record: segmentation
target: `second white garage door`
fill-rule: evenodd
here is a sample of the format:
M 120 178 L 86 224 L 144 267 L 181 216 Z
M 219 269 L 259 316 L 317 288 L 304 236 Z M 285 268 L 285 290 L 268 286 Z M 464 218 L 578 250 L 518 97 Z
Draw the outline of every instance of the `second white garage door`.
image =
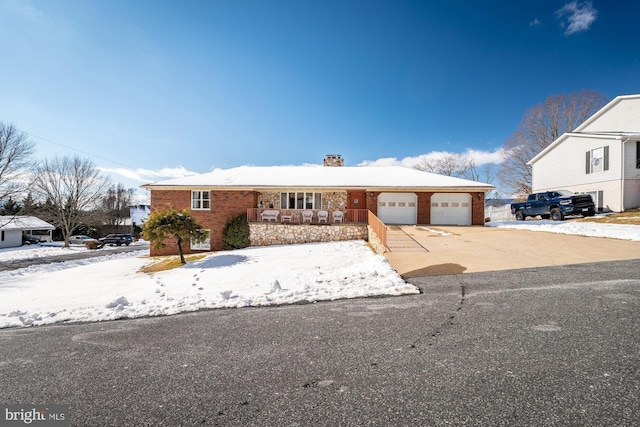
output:
M 431 196 L 431 224 L 452 225 L 471 225 L 471 195 L 467 193 L 437 193 Z
M 378 203 L 377 216 L 386 224 L 417 224 L 417 197 L 415 193 L 381 193 L 378 197 Z

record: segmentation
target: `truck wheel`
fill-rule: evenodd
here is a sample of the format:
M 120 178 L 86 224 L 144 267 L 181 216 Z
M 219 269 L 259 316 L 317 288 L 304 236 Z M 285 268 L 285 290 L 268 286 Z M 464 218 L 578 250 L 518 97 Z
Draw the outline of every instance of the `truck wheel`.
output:
M 554 208 L 550 210 L 551 218 L 554 221 L 562 221 L 564 218 L 562 213 L 559 208 Z
M 515 213 L 515 217 L 517 221 L 522 221 L 526 218 L 522 211 L 518 211 Z

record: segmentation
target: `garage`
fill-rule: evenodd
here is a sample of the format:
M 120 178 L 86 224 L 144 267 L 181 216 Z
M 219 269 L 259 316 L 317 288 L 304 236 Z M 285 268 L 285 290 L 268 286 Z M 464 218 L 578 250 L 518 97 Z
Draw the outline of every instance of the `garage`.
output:
M 471 225 L 472 221 L 471 202 L 471 195 L 467 193 L 437 193 L 432 195 L 431 200 L 431 224 L 448 225 Z
M 378 203 L 377 216 L 386 224 L 417 224 L 417 195 L 414 193 L 381 193 L 378 197 Z

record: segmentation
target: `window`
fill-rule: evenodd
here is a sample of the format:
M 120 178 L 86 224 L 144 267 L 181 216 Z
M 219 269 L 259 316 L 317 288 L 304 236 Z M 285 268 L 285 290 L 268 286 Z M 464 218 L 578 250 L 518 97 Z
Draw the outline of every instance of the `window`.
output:
M 432 207 L 438 207 L 438 202 L 432 202 Z
M 0 241 L 4 241 L 5 239 L 5 232 L 3 229 L 0 234 Z
M 636 144 L 636 168 L 639 169 L 640 169 L 640 141 L 637 141 Z
M 605 146 L 603 147 L 599 147 L 586 152 L 586 161 L 585 172 L 588 174 L 593 173 L 597 173 L 609 170 L 609 146 Z
M 451 207 L 455 208 L 459 207 L 459 203 L 457 202 L 452 202 L 451 205 Z
M 404 202 L 398 202 L 398 207 L 405 207 L 406 205 L 406 203 Z
M 386 205 L 386 202 L 382 201 L 380 201 L 379 203 L 378 201 L 378 206 L 383 207 L 387 206 Z
M 388 205 L 390 207 L 395 207 L 396 205 L 396 203 L 394 202 L 389 202 Z
M 210 191 L 192 191 L 192 210 L 210 210 Z
M 441 208 L 442 207 L 444 208 L 449 207 L 449 203 L 447 202 L 442 202 L 441 204 Z
M 193 241 L 191 241 L 191 245 L 190 246 L 192 250 L 210 250 L 210 230 L 203 230 L 206 231 L 208 235 L 205 241 L 197 243 Z
M 281 192 L 281 198 L 280 209 L 321 209 L 322 205 L 322 193 L 306 192 Z
M 416 203 L 414 202 L 409 202 L 408 205 L 410 207 L 415 207 L 416 205 Z

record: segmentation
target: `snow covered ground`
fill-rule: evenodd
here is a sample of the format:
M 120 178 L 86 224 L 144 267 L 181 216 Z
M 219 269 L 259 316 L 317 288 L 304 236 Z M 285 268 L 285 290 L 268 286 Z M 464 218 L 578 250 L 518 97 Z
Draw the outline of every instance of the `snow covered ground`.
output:
M 0 328 L 49 324 L 68 321 L 95 321 L 172 314 L 206 308 L 258 306 L 384 295 L 415 294 L 419 289 L 404 282 L 383 256 L 374 254 L 363 241 L 342 242 L 249 248 L 241 250 L 213 253 L 205 258 L 174 270 L 150 274 L 140 273 L 140 268 L 153 262 L 148 256 L 148 249 L 129 253 L 115 253 L 103 257 L 39 265 L 0 273 Z M 489 226 L 640 241 L 640 226 L 568 221 L 560 222 L 531 220 L 516 222 L 489 222 Z M 35 258 L 88 250 L 81 247 L 70 248 L 25 246 L 20 248 L 0 250 L 0 261 Z
M 419 292 L 417 288 L 404 282 L 382 255 L 377 255 L 362 241 L 341 242 L 249 248 L 240 250 L 213 253 L 202 259 L 173 270 L 150 274 L 140 272 L 140 268 L 154 262 L 145 250 L 128 253 L 116 253 L 103 257 L 39 265 L 0 273 L 0 328 L 39 325 L 70 321 L 96 321 L 173 314 L 207 308 L 259 306 L 384 295 L 414 294 Z M 0 250 L 0 261 L 20 259 L 28 259 L 85 250 L 81 247 L 69 248 L 22 247 L 11 250 Z
M 498 221 L 486 223 L 485 226 L 504 228 L 509 228 L 536 231 L 597 237 L 603 237 L 627 240 L 640 241 L 640 226 L 635 225 L 615 224 L 610 224 L 591 222 L 563 221 L 539 220 L 529 220 L 525 221 Z

